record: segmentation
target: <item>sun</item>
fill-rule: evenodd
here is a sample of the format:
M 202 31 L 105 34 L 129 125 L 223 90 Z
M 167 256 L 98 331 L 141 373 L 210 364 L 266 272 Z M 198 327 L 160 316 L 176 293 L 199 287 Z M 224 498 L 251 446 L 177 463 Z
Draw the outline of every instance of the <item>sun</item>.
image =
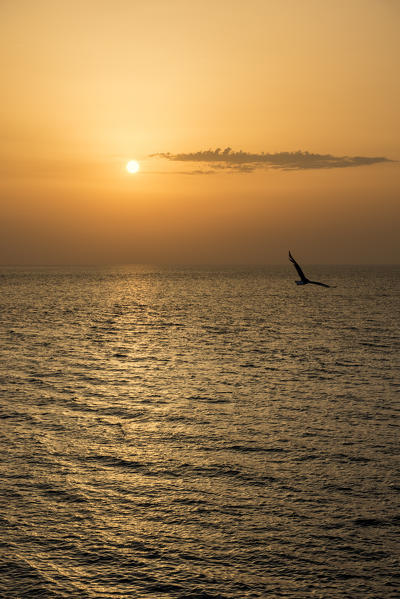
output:
M 134 174 L 138 172 L 140 167 L 138 162 L 134 160 L 130 160 L 126 165 L 126 169 L 129 173 Z

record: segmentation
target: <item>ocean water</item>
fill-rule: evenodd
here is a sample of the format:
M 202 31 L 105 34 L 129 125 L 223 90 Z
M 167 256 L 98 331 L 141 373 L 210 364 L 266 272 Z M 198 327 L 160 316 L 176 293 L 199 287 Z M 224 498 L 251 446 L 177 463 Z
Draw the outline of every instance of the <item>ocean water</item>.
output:
M 400 597 L 399 538 L 399 409 L 400 267 L 307 267 L 311 277 L 337 286 L 330 289 L 313 286 L 297 287 L 293 267 L 234 269 L 130 267 L 112 268 L 1 268 L 0 275 L 0 377 L 1 384 L 0 497 L 1 507 L 0 598 L 152 599 L 348 598 L 379 599 Z

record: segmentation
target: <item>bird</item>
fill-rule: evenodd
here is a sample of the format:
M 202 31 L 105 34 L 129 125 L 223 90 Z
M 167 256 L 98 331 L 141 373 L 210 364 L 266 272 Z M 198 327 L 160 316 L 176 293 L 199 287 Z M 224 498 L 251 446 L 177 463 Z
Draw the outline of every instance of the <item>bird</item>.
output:
M 293 264 L 301 279 L 300 281 L 295 281 L 297 285 L 300 285 L 313 284 L 325 287 L 329 287 L 331 286 L 324 283 L 319 282 L 310 280 L 304 275 L 303 271 L 291 254 L 290 250 L 289 252 L 289 258 L 290 260 Z

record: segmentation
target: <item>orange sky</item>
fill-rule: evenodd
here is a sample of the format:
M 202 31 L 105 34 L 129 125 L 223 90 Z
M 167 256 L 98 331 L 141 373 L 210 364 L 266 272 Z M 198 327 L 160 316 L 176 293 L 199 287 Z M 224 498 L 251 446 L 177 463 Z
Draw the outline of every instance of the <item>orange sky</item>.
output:
M 340 263 L 398 263 L 400 255 L 399 215 L 400 161 L 400 3 L 395 0 L 252 0 L 244 1 L 137 0 L 2 0 L 0 7 L 0 36 L 3 90 L 0 111 L 0 264 L 110 263 L 285 263 L 289 246 L 303 262 Z M 229 146 L 233 150 L 228 161 L 173 160 L 149 155 L 164 153 L 181 156 Z M 309 168 L 302 153 L 287 170 L 276 164 L 276 154 L 300 151 L 318 154 L 319 168 Z M 263 160 L 262 153 L 271 155 L 272 163 L 233 163 L 233 152 L 241 151 Z M 140 161 L 140 173 L 129 176 L 124 167 L 129 158 Z M 343 167 L 342 157 L 362 157 L 360 166 Z M 326 155 L 337 157 L 336 166 L 327 169 Z M 392 159 L 366 164 L 368 157 Z

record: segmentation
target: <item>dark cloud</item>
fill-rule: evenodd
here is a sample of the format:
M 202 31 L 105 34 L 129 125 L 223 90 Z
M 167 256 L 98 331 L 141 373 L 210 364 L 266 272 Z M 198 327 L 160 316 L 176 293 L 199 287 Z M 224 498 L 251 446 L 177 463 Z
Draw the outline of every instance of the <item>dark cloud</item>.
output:
M 177 162 L 198 163 L 207 165 L 209 170 L 191 171 L 193 173 L 211 174 L 222 170 L 234 172 L 250 172 L 262 168 L 269 168 L 289 170 L 297 170 L 353 167 L 393 161 L 385 157 L 341 156 L 335 156 L 328 154 L 316 154 L 300 151 L 295 152 L 261 153 L 252 153 L 240 151 L 234 151 L 229 147 L 223 149 L 201 151 L 190 153 L 180 153 L 176 154 L 166 153 L 158 153 L 150 155 L 150 157 L 157 157 Z

